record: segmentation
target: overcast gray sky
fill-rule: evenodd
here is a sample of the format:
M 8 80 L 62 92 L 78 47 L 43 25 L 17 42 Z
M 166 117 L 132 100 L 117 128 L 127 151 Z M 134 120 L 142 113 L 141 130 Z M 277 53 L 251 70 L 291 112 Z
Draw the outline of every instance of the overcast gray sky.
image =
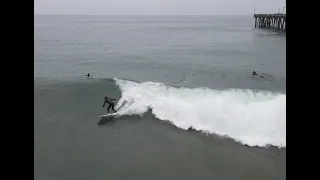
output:
M 253 9 L 256 9 L 256 13 L 277 13 L 279 8 L 282 13 L 282 7 L 285 6 L 286 0 L 34 0 L 35 6 L 35 14 L 95 14 L 118 15 L 244 15 L 248 14 L 249 15 L 253 14 Z

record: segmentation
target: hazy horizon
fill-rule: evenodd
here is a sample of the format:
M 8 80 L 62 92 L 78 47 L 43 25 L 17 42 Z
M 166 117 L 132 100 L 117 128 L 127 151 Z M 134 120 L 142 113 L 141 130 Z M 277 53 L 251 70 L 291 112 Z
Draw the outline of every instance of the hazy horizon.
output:
M 260 0 L 200 0 L 196 1 L 192 0 L 122 0 L 109 0 L 107 1 L 101 0 L 34 0 L 34 14 L 37 15 L 135 15 L 139 16 L 144 15 L 154 15 L 158 16 L 175 15 L 210 15 L 252 15 L 255 8 L 257 13 L 276 13 L 285 11 L 286 1 L 284 0 L 268 0 L 270 1 Z
M 201 15 L 197 14 L 34 14 L 34 16 L 251 16 L 254 14 L 199 14 Z

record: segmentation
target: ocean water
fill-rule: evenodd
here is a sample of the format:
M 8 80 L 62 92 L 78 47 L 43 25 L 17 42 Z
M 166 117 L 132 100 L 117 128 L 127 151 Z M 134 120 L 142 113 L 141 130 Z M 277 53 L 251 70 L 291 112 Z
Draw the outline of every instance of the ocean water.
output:
M 250 16 L 35 16 L 34 33 L 34 75 L 35 179 L 162 179 L 286 179 L 286 34 L 279 32 L 254 28 L 254 19 Z M 121 107 L 120 116 L 115 118 L 97 118 L 108 112 L 102 106 L 104 96 L 120 99 L 115 109 Z M 255 70 L 259 76 L 250 75 Z M 90 72 L 90 77 L 85 76 Z

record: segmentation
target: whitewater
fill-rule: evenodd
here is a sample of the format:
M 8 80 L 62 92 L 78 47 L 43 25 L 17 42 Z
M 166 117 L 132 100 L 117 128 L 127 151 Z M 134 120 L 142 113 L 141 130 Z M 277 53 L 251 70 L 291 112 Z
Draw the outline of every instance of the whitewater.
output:
M 155 117 L 161 120 L 169 121 L 177 127 L 185 130 L 192 127 L 196 130 L 225 137 L 229 137 L 244 145 L 253 146 L 265 147 L 269 145 L 276 146 L 280 148 L 286 147 L 286 94 L 264 91 L 258 91 L 247 89 L 239 89 L 217 90 L 206 88 L 182 88 L 171 87 L 161 83 L 153 82 L 145 82 L 141 83 L 114 78 L 117 85 L 120 88 L 122 95 L 117 105 L 119 107 L 124 101 L 128 102 L 119 113 L 121 115 L 142 115 L 151 109 Z

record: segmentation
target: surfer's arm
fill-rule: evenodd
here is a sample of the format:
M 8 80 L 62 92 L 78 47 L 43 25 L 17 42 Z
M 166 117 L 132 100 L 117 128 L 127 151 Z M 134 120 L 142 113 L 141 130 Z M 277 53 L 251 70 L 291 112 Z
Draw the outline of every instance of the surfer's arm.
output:
M 116 98 L 114 99 L 110 99 L 113 100 L 119 100 Z
M 102 107 L 103 108 L 105 106 L 106 102 L 107 101 L 105 101 Z

